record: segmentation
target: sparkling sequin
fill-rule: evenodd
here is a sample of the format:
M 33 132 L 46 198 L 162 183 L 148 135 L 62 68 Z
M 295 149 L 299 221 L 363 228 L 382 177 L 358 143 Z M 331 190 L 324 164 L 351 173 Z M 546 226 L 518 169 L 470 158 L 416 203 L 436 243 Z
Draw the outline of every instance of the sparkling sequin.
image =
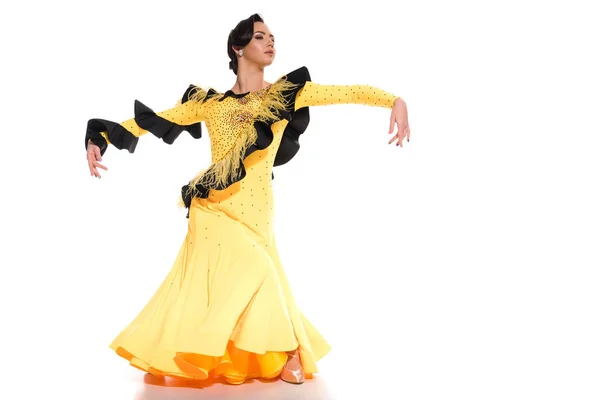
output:
M 270 85 L 266 87 L 257 92 L 256 95 L 261 99 L 262 99 L 266 96 L 268 92 L 271 87 L 271 85 Z
M 253 118 L 253 114 L 249 112 L 244 112 L 240 113 L 235 116 L 235 122 L 240 123 L 245 123 L 249 121 Z

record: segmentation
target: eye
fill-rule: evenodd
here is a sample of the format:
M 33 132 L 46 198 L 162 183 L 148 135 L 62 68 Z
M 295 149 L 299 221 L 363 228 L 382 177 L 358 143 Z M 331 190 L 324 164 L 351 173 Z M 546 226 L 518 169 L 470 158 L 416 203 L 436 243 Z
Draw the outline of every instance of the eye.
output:
M 256 36 L 255 38 L 260 40 L 264 38 L 261 36 Z

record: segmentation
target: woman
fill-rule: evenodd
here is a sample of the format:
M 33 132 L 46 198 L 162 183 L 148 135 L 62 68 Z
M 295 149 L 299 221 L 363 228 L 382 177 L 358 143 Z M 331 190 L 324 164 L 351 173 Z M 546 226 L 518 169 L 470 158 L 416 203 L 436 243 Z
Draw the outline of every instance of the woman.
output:
M 157 113 L 136 100 L 133 118 L 120 123 L 99 119 L 89 120 L 86 137 L 87 156 L 91 175 L 100 178 L 99 169 L 108 170 L 100 161 L 109 144 L 133 153 L 140 136 L 150 132 L 170 145 L 185 130 L 197 139 L 202 137 L 201 121 L 205 123 L 210 137 L 212 163 L 181 189 L 181 204 L 187 208 L 188 232 L 169 274 L 139 315 L 112 342 L 111 347 L 134 366 L 153 375 L 185 379 L 205 379 L 212 376 L 223 376 L 228 383 L 239 384 L 250 378 L 280 378 L 289 383 L 300 383 L 317 371 L 316 362 L 330 350 L 329 345 L 297 307 L 278 255 L 273 233 L 272 168 L 292 160 L 299 148 L 298 140 L 309 124 L 309 106 L 353 103 L 391 108 L 390 135 L 397 123 L 399 132 L 388 142 L 402 146 L 402 140 L 410 138 L 406 105 L 402 99 L 370 86 L 319 85 L 311 82 L 307 68 L 302 67 L 271 83 L 264 81 L 264 68 L 273 62 L 275 55 L 274 37 L 260 16 L 255 14 L 240 22 L 230 33 L 228 43 L 230 66 L 237 78 L 232 88 L 223 93 L 190 85 L 175 108 Z

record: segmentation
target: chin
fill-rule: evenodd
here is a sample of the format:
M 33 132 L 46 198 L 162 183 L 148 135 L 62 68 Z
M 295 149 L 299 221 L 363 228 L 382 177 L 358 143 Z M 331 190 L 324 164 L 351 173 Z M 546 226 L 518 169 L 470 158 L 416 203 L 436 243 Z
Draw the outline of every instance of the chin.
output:
M 275 58 L 275 55 L 271 56 L 267 55 L 265 58 L 265 65 L 270 65 L 274 62 Z

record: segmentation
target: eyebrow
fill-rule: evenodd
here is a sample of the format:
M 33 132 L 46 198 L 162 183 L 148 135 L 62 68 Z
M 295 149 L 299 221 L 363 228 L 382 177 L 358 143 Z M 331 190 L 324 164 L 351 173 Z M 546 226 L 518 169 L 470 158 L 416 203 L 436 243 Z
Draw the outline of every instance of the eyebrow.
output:
M 266 34 L 266 33 L 262 31 L 257 31 L 254 33 L 259 33 L 267 35 Z M 268 36 L 273 37 L 274 37 L 272 34 Z

